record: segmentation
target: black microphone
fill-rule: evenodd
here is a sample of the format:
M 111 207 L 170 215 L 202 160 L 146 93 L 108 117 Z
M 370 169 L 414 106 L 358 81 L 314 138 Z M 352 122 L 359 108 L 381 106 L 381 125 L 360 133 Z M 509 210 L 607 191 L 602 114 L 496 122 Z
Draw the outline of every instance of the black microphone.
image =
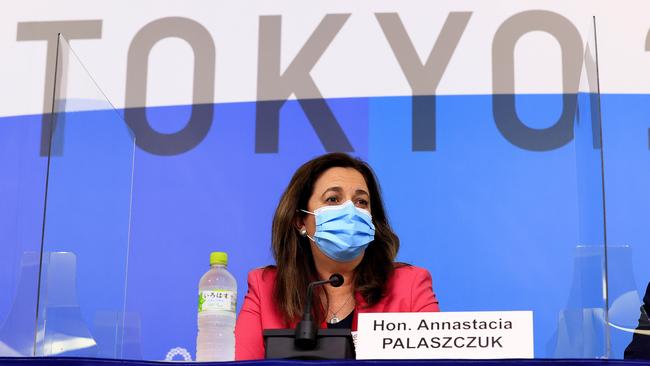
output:
M 295 345 L 302 349 L 313 349 L 316 345 L 317 327 L 313 319 L 311 309 L 312 309 L 313 287 L 329 284 L 334 287 L 339 287 L 344 283 L 344 279 L 342 275 L 338 273 L 333 273 L 328 280 L 311 282 L 308 286 L 304 312 L 301 320 L 296 327 L 295 332 Z

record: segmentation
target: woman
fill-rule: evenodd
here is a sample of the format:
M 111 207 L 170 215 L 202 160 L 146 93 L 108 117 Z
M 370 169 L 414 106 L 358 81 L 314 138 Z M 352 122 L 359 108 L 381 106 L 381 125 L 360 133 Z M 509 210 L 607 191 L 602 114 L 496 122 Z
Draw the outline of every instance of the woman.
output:
M 334 153 L 321 156 L 306 163 L 297 170 L 280 200 L 274 216 L 272 228 L 272 250 L 277 265 L 253 270 L 248 277 L 248 291 L 236 323 L 236 360 L 264 358 L 263 329 L 294 328 L 302 313 L 304 298 L 308 283 L 322 279 L 328 279 L 332 273 L 340 273 L 345 279 L 341 287 L 324 286 L 314 293 L 314 316 L 323 328 L 349 328 L 356 330 L 357 314 L 363 312 L 406 312 L 439 311 L 438 302 L 433 292 L 430 274 L 424 269 L 394 262 L 399 246 L 399 239 L 392 231 L 388 222 L 375 176 L 367 163 L 341 153 Z

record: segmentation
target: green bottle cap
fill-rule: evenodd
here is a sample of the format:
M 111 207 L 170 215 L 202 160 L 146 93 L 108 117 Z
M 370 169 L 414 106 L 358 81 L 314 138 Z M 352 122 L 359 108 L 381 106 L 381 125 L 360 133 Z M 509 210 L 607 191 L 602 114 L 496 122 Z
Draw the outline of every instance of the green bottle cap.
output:
M 210 255 L 210 265 L 227 265 L 228 261 L 228 256 L 226 252 L 212 252 Z

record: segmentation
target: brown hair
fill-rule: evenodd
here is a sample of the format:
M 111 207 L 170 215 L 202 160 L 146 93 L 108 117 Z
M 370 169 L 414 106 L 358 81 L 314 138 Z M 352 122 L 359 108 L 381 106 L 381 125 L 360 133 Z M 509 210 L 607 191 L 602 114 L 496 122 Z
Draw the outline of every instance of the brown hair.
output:
M 330 153 L 316 158 L 305 163 L 295 172 L 279 203 L 274 215 L 272 227 L 272 250 L 277 266 L 277 270 L 274 294 L 276 304 L 286 323 L 291 324 L 302 314 L 304 298 L 309 282 L 319 280 L 308 239 L 300 235 L 295 225 L 299 216 L 304 215 L 298 209 L 306 209 L 308 201 L 313 192 L 315 181 L 327 170 L 334 167 L 352 168 L 358 171 L 364 178 L 369 190 L 373 221 L 375 228 L 375 238 L 366 249 L 362 260 L 355 270 L 354 287 L 369 305 L 375 305 L 385 294 L 387 282 L 393 271 L 393 263 L 399 248 L 399 239 L 393 232 L 388 222 L 381 197 L 379 184 L 370 166 L 365 162 L 343 153 Z M 314 316 L 320 321 L 324 320 L 323 308 L 319 297 L 315 295 Z

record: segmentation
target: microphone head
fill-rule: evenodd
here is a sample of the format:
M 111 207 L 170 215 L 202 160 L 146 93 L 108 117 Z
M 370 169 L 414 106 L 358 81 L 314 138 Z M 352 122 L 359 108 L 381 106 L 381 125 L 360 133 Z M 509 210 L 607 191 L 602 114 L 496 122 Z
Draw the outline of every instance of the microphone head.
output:
M 330 283 L 332 287 L 339 287 L 344 283 L 344 279 L 342 275 L 338 273 L 335 273 L 330 276 L 329 281 L 333 281 Z

